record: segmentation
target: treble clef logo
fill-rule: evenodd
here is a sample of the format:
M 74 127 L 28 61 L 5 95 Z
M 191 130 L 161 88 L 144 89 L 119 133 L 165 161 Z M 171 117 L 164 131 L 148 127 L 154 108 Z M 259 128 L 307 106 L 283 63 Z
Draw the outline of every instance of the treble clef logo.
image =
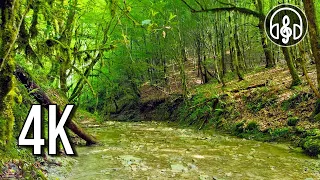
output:
M 280 33 L 283 38 L 282 37 L 282 41 L 285 45 L 286 44 L 289 42 L 290 38 L 292 35 L 292 29 L 289 27 L 290 23 L 290 19 L 286 14 L 283 18 L 282 24 L 283 22 L 283 26 L 280 30 Z
M 280 46 L 288 47 L 296 44 L 300 42 L 305 36 L 307 32 L 308 25 L 306 16 L 303 11 L 299 8 L 295 6 L 288 4 L 284 4 L 277 6 L 271 10 L 266 17 L 265 22 L 265 27 L 266 33 L 271 41 Z

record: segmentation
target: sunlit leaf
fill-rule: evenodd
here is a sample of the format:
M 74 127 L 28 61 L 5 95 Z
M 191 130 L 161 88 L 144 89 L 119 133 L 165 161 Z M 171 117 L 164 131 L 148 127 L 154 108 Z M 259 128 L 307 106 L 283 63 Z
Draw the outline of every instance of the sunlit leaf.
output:
M 151 24 L 151 20 L 147 19 L 147 20 L 142 21 L 142 25 L 147 25 Z
M 176 17 L 178 15 L 175 15 L 171 13 L 170 14 L 169 21 L 170 21 Z

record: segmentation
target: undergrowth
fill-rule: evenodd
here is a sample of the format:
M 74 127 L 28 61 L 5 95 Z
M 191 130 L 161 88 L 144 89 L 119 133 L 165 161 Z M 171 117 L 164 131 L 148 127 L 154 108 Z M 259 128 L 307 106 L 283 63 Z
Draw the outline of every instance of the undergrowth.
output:
M 236 111 L 234 106 L 235 102 L 232 102 L 232 98 L 227 98 L 228 94 L 220 97 L 213 92 L 211 94 L 208 89 L 209 85 L 204 89 L 198 90 L 198 93 L 185 101 L 182 106 L 179 107 L 177 117 L 181 124 L 191 125 L 196 127 L 201 130 L 204 126 L 208 128 L 214 128 L 219 131 L 230 133 L 235 136 L 242 138 L 251 139 L 268 142 L 279 141 L 284 142 L 291 141 L 294 145 L 302 147 L 305 153 L 311 156 L 316 156 L 320 154 L 320 131 L 315 129 L 313 130 L 306 130 L 302 127 L 298 125 L 300 118 L 292 114 L 288 114 L 288 118 L 285 127 L 279 127 L 269 128 L 262 130 L 262 129 L 257 121 L 253 120 L 243 120 L 239 121 L 241 113 Z M 268 106 L 277 108 L 277 96 L 272 93 L 268 88 L 261 88 L 253 92 L 248 97 L 242 97 L 248 109 L 251 113 L 257 113 L 262 109 L 268 107 Z M 280 104 L 280 108 L 289 109 L 295 108 L 300 103 L 313 97 L 311 94 L 305 93 L 299 93 L 284 101 Z M 216 104 L 216 99 L 219 102 Z

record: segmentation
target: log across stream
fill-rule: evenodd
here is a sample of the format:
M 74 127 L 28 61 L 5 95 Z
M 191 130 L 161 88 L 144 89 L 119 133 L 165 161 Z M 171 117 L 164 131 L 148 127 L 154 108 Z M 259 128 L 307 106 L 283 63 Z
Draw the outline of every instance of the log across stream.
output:
M 214 133 L 181 128 L 165 123 L 152 122 L 134 123 L 108 122 L 103 126 L 95 128 L 89 128 L 86 130 L 96 136 L 102 144 L 98 146 L 86 147 L 77 147 L 79 157 L 72 157 L 73 163 L 68 167 L 64 166 L 54 168 L 49 171 L 49 176 L 53 177 L 59 176 L 59 179 L 81 179 L 85 180 L 96 179 L 206 179 L 298 179 L 304 179 L 311 178 L 316 179 L 320 177 L 320 163 L 318 159 L 313 159 L 303 154 L 297 149 L 293 149 L 284 144 L 266 143 L 236 138 Z

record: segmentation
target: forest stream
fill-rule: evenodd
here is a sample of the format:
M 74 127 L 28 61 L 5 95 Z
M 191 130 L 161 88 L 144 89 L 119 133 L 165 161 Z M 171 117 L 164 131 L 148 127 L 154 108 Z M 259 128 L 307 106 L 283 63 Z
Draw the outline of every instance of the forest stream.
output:
M 95 179 L 209 179 L 316 179 L 320 177 L 319 171 L 320 165 L 319 160 L 311 158 L 305 155 L 297 149 L 292 148 L 288 145 L 284 144 L 266 143 L 242 139 L 207 131 L 199 131 L 192 129 L 179 128 L 169 123 L 149 122 L 138 123 L 108 122 L 101 126 L 93 128 L 87 128 L 87 130 L 98 138 L 101 144 L 97 146 L 87 147 L 77 147 L 78 157 L 71 158 L 70 166 L 55 167 L 49 170 L 49 177 L 57 177 L 60 179 L 82 179 L 84 180 Z

